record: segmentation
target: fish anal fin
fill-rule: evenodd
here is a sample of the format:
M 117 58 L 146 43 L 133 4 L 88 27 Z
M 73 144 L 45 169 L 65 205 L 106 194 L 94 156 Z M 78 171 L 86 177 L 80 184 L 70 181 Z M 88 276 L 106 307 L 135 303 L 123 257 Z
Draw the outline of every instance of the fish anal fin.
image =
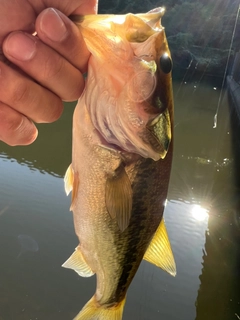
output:
M 97 320 L 95 319 L 102 320 L 122 320 L 122 316 L 125 303 L 125 298 L 117 304 L 110 307 L 108 307 L 104 305 L 99 305 L 99 304 L 96 300 L 95 296 L 93 296 L 86 304 L 80 312 L 74 319 L 75 320 Z
M 119 228 L 122 232 L 128 227 L 131 215 L 132 207 L 132 190 L 131 183 L 127 174 L 124 167 L 120 166 L 116 171 L 116 173 L 113 177 L 109 177 L 106 182 L 105 198 L 106 204 L 107 209 L 112 219 L 116 218 Z
M 72 168 L 72 164 L 70 164 L 65 174 L 64 179 L 65 191 L 67 195 L 67 197 L 72 190 L 73 186 L 73 184 L 74 176 Z
M 144 260 L 145 260 L 161 268 L 169 273 L 174 276 L 176 275 L 176 266 L 168 236 L 165 224 L 163 219 L 162 219 L 160 224 L 144 256 Z
M 66 260 L 62 267 L 71 269 L 78 273 L 80 276 L 85 277 L 90 277 L 95 274 L 94 273 L 90 267 L 89 267 L 84 258 L 79 247 L 77 247 L 74 252 L 69 258 L 70 259 Z

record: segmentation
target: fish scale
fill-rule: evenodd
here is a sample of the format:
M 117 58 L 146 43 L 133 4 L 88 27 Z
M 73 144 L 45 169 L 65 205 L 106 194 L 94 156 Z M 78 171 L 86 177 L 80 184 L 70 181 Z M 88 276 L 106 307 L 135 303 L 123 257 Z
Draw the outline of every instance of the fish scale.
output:
M 72 163 L 69 167 L 65 176 L 65 188 L 68 194 L 72 189 L 72 198 L 71 209 L 73 213 L 75 231 L 79 240 L 79 245 L 63 266 L 75 270 L 79 275 L 87 277 L 96 274 L 97 282 L 96 291 L 74 320 L 121 320 L 126 297 L 127 290 L 143 258 L 175 276 L 176 268 L 163 219 L 162 220 L 171 169 L 173 141 L 173 106 L 171 76 L 171 60 L 164 29 L 159 22 L 165 10 L 158 8 L 145 14 L 105 15 L 74 17 L 91 53 L 85 90 L 78 102 L 73 117 L 73 140 Z

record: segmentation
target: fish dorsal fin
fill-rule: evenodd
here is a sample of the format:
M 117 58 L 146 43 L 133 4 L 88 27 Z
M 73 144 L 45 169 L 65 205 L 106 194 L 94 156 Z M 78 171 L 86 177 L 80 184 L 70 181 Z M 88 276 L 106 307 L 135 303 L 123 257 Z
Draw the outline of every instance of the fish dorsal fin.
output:
M 122 165 L 116 170 L 116 174 L 112 177 L 107 179 L 105 196 L 106 206 L 109 213 L 112 218 L 117 220 L 118 225 L 120 230 L 123 231 L 128 227 L 131 215 L 132 205 L 132 192 L 131 183 L 127 174 L 124 167 Z
M 72 167 L 72 164 L 70 164 L 67 170 L 64 178 L 65 190 L 66 194 L 69 195 L 69 194 L 72 190 L 72 197 L 70 209 L 71 211 L 73 208 L 74 202 L 76 198 L 79 185 L 79 178 L 78 173 L 75 173 Z
M 78 273 L 80 276 L 85 277 L 89 277 L 93 275 L 94 275 L 94 273 L 88 265 L 85 260 L 83 256 L 79 247 L 77 247 L 74 252 L 69 258 L 70 259 L 66 260 L 62 267 L 71 269 Z
M 161 268 L 169 273 L 174 276 L 176 275 L 176 266 L 168 236 L 165 224 L 163 219 L 162 219 L 160 224 L 144 256 L 144 260 L 145 260 Z

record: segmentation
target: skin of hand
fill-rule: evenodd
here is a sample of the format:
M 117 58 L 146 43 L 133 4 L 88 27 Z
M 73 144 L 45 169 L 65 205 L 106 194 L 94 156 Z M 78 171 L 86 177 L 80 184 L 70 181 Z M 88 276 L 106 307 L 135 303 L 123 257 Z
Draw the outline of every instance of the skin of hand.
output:
M 72 101 L 79 98 L 84 88 L 83 74 L 86 70 L 89 53 L 79 30 L 71 20 L 67 17 L 72 14 L 92 14 L 97 12 L 97 0 L 17 0 L 0 0 L 0 140 L 12 146 L 17 145 L 29 145 L 37 138 L 38 133 L 34 123 L 49 123 L 58 119 L 63 111 L 63 101 Z M 31 34 L 36 31 L 37 37 Z

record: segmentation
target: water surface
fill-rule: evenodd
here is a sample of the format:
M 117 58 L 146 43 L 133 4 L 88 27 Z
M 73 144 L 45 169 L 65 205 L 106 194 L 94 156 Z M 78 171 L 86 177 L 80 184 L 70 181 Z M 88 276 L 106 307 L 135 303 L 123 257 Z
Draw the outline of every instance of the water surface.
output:
M 228 103 L 225 94 L 220 107 L 217 129 L 213 129 L 213 119 L 216 109 L 220 92 L 219 84 L 199 82 L 175 83 L 175 140 L 174 159 L 165 218 L 177 266 L 177 276 L 174 278 L 146 262 L 142 263 L 128 293 L 124 316 L 124 320 L 237 320 L 240 315 L 240 301 L 239 230 L 239 217 L 234 179 L 234 157 L 231 150 L 231 135 L 229 121 Z M 71 160 L 71 124 L 73 105 L 68 104 L 60 121 L 50 125 L 39 125 L 39 137 L 33 145 L 26 147 L 11 147 L 0 143 L 0 303 L 0 320 L 25 320 L 34 319 L 51 320 L 55 319 L 62 320 L 72 319 L 93 294 L 95 290 L 95 277 L 83 279 L 72 271 L 60 267 L 71 254 L 78 243 L 73 226 L 72 215 L 69 211 L 70 199 L 64 195 L 63 176 Z M 40 248 L 34 252 L 27 251 L 17 260 L 20 249 L 18 235 L 30 235 Z

